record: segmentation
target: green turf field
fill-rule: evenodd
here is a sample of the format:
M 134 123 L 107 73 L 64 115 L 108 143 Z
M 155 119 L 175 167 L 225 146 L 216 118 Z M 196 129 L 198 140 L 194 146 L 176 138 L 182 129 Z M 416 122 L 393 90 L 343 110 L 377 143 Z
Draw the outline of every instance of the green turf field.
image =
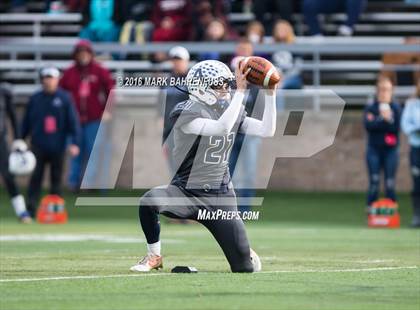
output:
M 231 274 L 222 252 L 204 228 L 198 225 L 162 224 L 164 271 L 143 275 L 133 275 L 127 270 L 144 252 L 144 240 L 138 226 L 136 208 L 71 208 L 73 197 L 67 196 L 71 219 L 68 225 L 18 225 L 6 205 L 5 193 L 0 190 L 0 263 L 0 309 L 241 309 L 402 309 L 420 309 L 420 231 L 408 228 L 410 215 L 408 195 L 401 195 L 401 212 L 404 226 L 398 230 L 366 229 L 363 206 L 363 194 L 269 193 L 261 210 L 262 220 L 247 225 L 252 247 L 261 255 L 264 271 L 259 274 Z M 170 268 L 178 264 L 196 266 L 199 270 L 199 274 L 175 275 L 169 273 Z

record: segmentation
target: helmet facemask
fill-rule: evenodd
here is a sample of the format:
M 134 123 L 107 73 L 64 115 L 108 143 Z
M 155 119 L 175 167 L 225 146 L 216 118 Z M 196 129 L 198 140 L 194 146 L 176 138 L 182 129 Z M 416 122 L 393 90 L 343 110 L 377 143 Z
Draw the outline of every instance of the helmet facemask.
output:
M 230 102 L 232 95 L 234 80 L 232 79 L 227 78 L 223 78 L 220 82 L 215 85 L 211 86 L 210 87 L 211 91 L 213 92 L 216 97 L 218 102 L 219 101 Z

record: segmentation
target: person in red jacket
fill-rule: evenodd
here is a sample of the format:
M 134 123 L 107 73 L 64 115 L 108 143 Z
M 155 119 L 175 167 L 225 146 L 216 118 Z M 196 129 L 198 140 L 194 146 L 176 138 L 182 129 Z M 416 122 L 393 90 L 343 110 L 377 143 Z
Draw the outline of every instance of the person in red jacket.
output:
M 185 41 L 190 38 L 191 30 L 191 0 L 156 0 L 152 13 L 151 20 L 153 23 L 155 28 L 152 35 L 152 41 Z
M 101 135 L 97 135 L 101 119 L 105 121 L 110 119 L 109 109 L 105 110 L 107 99 L 111 90 L 114 86 L 114 81 L 109 70 L 105 68 L 95 61 L 92 47 L 90 42 L 85 40 L 80 40 L 73 50 L 74 64 L 65 71 L 60 81 L 60 86 L 71 94 L 74 100 L 81 124 L 81 141 L 80 154 L 71 161 L 68 184 L 71 189 L 75 190 L 80 186 L 82 172 L 87 163 L 95 141 L 99 147 L 105 147 L 107 143 L 105 138 Z M 86 184 L 93 184 L 98 177 L 98 173 L 104 172 L 103 170 L 107 165 L 102 162 L 107 159 L 91 157 L 90 167 L 85 177 Z M 108 152 L 95 152 L 105 154 Z

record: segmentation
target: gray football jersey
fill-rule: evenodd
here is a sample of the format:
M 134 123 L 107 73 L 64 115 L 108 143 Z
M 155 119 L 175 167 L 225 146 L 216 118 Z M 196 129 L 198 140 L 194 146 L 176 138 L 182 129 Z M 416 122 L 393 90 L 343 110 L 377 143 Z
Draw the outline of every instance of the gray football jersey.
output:
M 181 129 L 183 125 L 197 118 L 204 118 L 216 120 L 220 117 L 227 107 L 220 104 L 210 106 L 190 100 L 177 104 L 170 115 L 174 145 L 172 153 L 175 162 L 176 172 L 171 184 L 183 186 L 184 188 L 191 189 L 218 190 L 222 186 L 226 185 L 230 182 L 229 163 L 230 152 L 234 142 L 236 134 L 246 115 L 244 107 L 242 107 L 238 118 L 232 130 L 229 134 L 222 136 L 205 136 L 189 134 L 185 134 Z

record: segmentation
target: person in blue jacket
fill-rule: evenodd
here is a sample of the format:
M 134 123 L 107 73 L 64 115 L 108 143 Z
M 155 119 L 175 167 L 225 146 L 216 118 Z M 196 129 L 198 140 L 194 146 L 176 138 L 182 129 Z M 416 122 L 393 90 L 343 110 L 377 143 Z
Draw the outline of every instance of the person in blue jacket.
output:
M 412 227 L 420 227 L 420 79 L 417 80 L 416 95 L 412 98 L 408 99 L 406 103 L 402 118 L 402 128 L 404 132 L 408 137 L 411 148 L 410 153 L 410 163 L 413 182 L 412 200 L 413 204 L 413 212 Z
M 71 141 L 68 148 L 71 156 L 77 156 L 79 152 L 79 139 L 80 125 L 70 95 L 66 92 L 58 87 L 60 73 L 56 67 L 45 67 L 40 71 L 40 75 L 42 83 L 42 90 L 38 91 L 31 96 L 27 106 L 22 125 L 22 138 L 31 137 L 31 147 L 37 162 L 35 169 L 31 177 L 28 192 L 28 210 L 32 216 L 34 216 L 40 196 L 41 189 L 45 166 L 50 164 L 50 193 L 60 195 L 61 193 L 61 183 L 65 153 L 68 139 Z
M 368 207 L 379 198 L 381 172 L 384 171 L 386 198 L 397 201 L 395 188 L 396 184 L 395 180 L 399 161 L 399 136 L 400 130 L 401 108 L 399 104 L 393 101 L 393 85 L 390 79 L 384 77 L 380 77 L 377 82 L 376 88 L 377 93 L 374 102 L 366 107 L 364 114 L 364 122 L 368 136 L 367 151 L 366 155 L 369 177 L 369 188 L 367 200 Z

